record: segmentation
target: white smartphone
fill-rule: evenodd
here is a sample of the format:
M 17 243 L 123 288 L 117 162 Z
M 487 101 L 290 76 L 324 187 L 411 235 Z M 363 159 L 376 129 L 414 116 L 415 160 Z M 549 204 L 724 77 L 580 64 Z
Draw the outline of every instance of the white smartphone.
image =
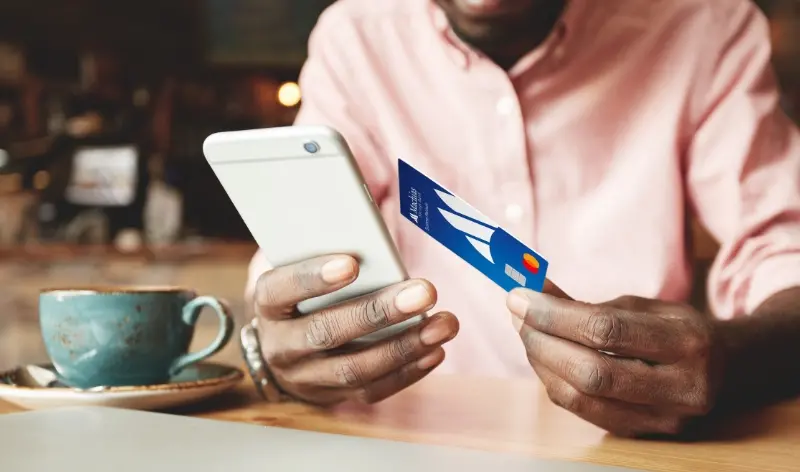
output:
M 218 133 L 207 137 L 203 146 L 205 157 L 257 243 L 273 266 L 282 266 L 314 257 L 332 254 L 350 254 L 360 262 L 359 276 L 352 284 L 333 293 L 307 300 L 298 305 L 300 313 L 307 313 L 373 292 L 408 279 L 408 275 L 377 206 L 373 201 L 355 160 L 343 137 L 332 128 L 317 126 L 292 126 L 274 128 Z M 359 339 L 356 344 L 371 343 L 395 334 L 421 321 L 426 314 L 421 314 L 408 320 Z

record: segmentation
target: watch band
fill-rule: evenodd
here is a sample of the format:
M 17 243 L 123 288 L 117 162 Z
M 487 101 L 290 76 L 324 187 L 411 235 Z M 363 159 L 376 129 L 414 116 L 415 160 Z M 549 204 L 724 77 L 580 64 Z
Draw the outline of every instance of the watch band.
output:
M 267 363 L 264 359 L 259 338 L 258 331 L 257 319 L 254 318 L 251 322 L 245 325 L 240 332 L 240 344 L 243 356 L 251 378 L 260 396 L 270 402 L 280 402 L 291 397 L 284 392 L 277 383 Z

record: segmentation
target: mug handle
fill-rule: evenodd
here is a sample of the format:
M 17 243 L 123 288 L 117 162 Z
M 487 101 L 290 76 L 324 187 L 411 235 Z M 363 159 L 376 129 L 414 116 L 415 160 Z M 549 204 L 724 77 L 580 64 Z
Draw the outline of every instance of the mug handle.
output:
M 219 331 L 217 337 L 209 346 L 197 352 L 184 354 L 175 360 L 170 367 L 169 372 L 170 376 L 176 375 L 188 366 L 205 359 L 215 354 L 223 348 L 231 339 L 234 329 L 234 322 L 230 309 L 226 303 L 216 298 L 208 296 L 203 296 L 193 299 L 184 306 L 182 316 L 183 322 L 192 326 L 196 324 L 203 308 L 208 307 L 212 308 L 219 318 Z

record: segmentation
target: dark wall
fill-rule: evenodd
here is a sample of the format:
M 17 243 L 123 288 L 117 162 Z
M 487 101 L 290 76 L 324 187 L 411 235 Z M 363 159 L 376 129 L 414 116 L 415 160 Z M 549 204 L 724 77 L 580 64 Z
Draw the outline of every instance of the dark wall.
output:
M 174 0 L 158 1 L 154 0 L 120 1 L 94 0 L 0 0 L 0 39 L 21 43 L 35 50 L 47 50 L 54 56 L 63 51 L 92 50 L 103 50 L 125 60 L 131 67 L 188 66 L 202 59 L 202 23 L 197 0 Z
M 328 0 L 203 0 L 205 23 L 206 57 L 210 63 L 224 65 L 257 65 L 283 67 L 297 66 L 306 59 L 307 39 L 320 13 L 334 1 Z

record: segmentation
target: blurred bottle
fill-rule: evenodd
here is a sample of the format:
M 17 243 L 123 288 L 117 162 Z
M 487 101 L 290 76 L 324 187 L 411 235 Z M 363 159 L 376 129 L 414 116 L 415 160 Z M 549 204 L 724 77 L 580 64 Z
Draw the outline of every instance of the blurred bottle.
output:
M 144 232 L 147 243 L 154 246 L 162 246 L 176 243 L 180 236 L 183 212 L 183 199 L 181 193 L 175 188 L 167 183 L 165 177 L 163 159 L 156 157 L 151 160 L 150 171 L 150 184 L 147 191 L 144 213 Z

